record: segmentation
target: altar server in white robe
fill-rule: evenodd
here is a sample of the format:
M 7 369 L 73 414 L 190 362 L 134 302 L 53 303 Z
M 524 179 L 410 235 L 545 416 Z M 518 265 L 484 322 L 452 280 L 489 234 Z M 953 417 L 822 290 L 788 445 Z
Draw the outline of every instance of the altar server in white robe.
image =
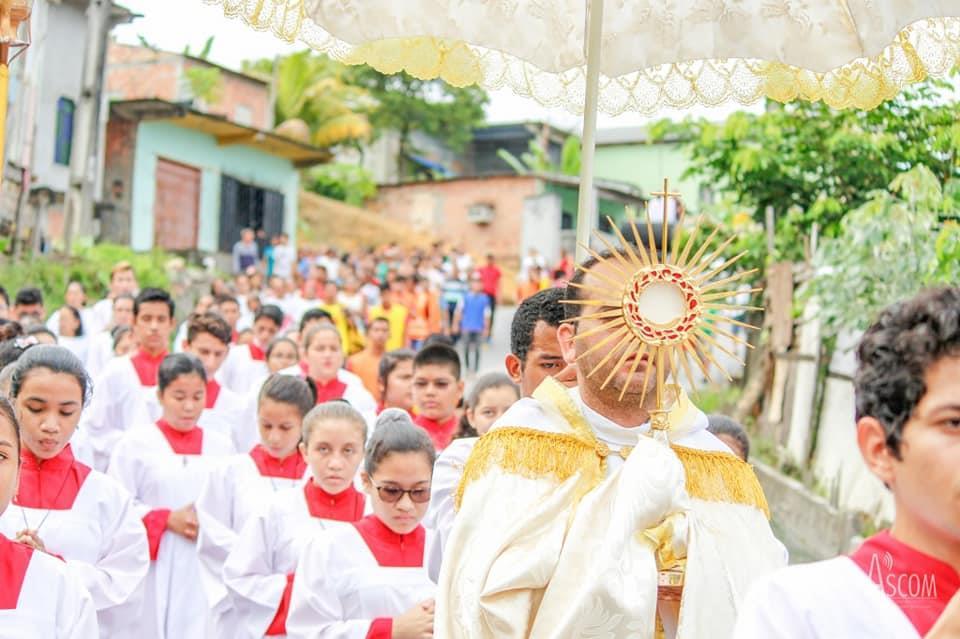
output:
M 114 347 L 115 343 L 113 329 L 119 326 L 132 327 L 133 320 L 134 297 L 128 294 L 122 294 L 112 300 L 112 318 L 107 327 L 91 336 L 85 364 L 89 376 L 93 379 L 97 379 L 108 363 L 115 355 Z
M 400 409 L 389 409 L 380 415 L 367 445 L 361 479 L 374 513 L 353 524 L 332 525 L 324 534 L 315 535 L 302 552 L 296 571 L 286 629 L 289 637 L 317 639 L 361 639 L 420 638 L 433 636 L 435 587 L 424 566 L 425 547 L 433 534 L 420 525 L 428 507 L 435 450 L 428 434 L 414 425 L 408 414 Z
M 836 637 L 868 637 L 872 639 L 904 639 L 960 636 L 960 488 L 960 288 L 926 290 L 913 298 L 888 307 L 865 333 L 858 347 L 858 369 L 854 377 L 857 423 L 851 430 L 868 469 L 892 491 L 897 512 L 892 527 L 869 538 L 851 555 L 788 568 L 754 585 L 739 616 L 734 636 L 738 639 L 832 639 Z M 954 634 L 949 634 L 947 612 L 952 598 Z
M 146 288 L 135 298 L 133 327 L 138 346 L 138 350 L 129 356 L 115 358 L 108 363 L 95 383 L 91 401 L 81 420 L 81 425 L 94 458 L 88 461 L 96 470 L 105 471 L 113 450 L 125 431 L 135 426 L 153 422 L 161 416 L 157 396 L 157 372 L 166 355 L 173 324 L 175 305 L 168 292 L 154 288 Z
M 208 475 L 235 451 L 230 440 L 217 432 L 205 432 L 197 424 L 205 404 L 206 376 L 202 363 L 192 354 L 175 354 L 165 358 L 158 373 L 158 393 L 163 416 L 155 423 L 138 426 L 128 431 L 114 449 L 108 471 L 133 493 L 146 528 L 152 562 L 148 575 L 141 630 L 144 637 L 167 639 L 197 639 L 207 637 L 210 612 L 201 580 L 200 567 L 195 543 L 198 532 L 198 522 L 194 505 Z
M 198 424 L 206 431 L 216 431 L 230 438 L 237 451 L 247 452 L 259 442 L 255 413 L 248 408 L 251 403 L 255 406 L 255 398 L 236 393 L 218 381 L 218 376 L 230 347 L 231 330 L 226 320 L 217 313 L 210 312 L 192 316 L 186 322 L 186 335 L 182 351 L 195 355 L 204 364 L 207 380 L 205 409 Z
M 651 639 L 659 633 L 683 639 L 730 636 L 742 597 L 751 582 L 785 565 L 786 554 L 769 527 L 765 497 L 751 468 L 706 430 L 707 419 L 676 386 L 664 391 L 668 429 L 650 438 L 649 412 L 655 405 L 655 366 L 646 355 L 612 358 L 604 348 L 618 332 L 595 317 L 618 312 L 588 304 L 567 305 L 570 322 L 560 325 L 558 336 L 566 363 L 577 365 L 578 388 L 567 389 L 551 378 L 544 380 L 531 398 L 521 399 L 478 441 L 467 462 L 457 499 L 460 506 L 446 547 L 438 588 L 436 636 L 469 638 L 545 638 L 602 635 L 611 639 Z M 595 288 L 622 275 L 595 272 L 589 262 L 574 283 Z M 576 302 L 581 288 L 570 286 L 566 295 Z M 661 579 L 675 587 L 660 590 Z
M 302 488 L 281 494 L 245 525 L 224 566 L 223 577 L 241 621 L 236 637 L 284 636 L 296 566 L 304 544 L 328 527 L 331 521 L 356 522 L 364 516 L 366 501 L 353 484 L 362 459 L 367 427 L 363 417 L 345 402 L 334 401 L 315 406 L 305 418 L 300 452 L 309 465 L 310 479 Z
M 229 598 L 223 575 L 223 565 L 234 546 L 239 532 L 251 515 L 275 502 L 279 495 L 302 485 L 307 473 L 307 464 L 298 448 L 304 416 L 315 406 L 315 393 L 308 381 L 288 375 L 274 375 L 263 385 L 258 400 L 258 426 L 261 442 L 247 453 L 238 455 L 211 473 L 196 504 L 200 530 L 197 543 L 208 600 L 214 616 L 215 632 L 218 637 L 237 637 L 237 615 Z
M 0 517 L 0 532 L 34 548 L 61 557 L 70 571 L 77 575 L 92 596 L 103 638 L 136 634 L 143 586 L 150 562 L 144 529 L 129 493 L 113 479 L 75 460 L 70 446 L 89 387 L 89 380 L 79 359 L 63 347 L 42 345 L 30 348 L 18 359 L 11 386 L 11 396 L 21 417 L 21 466 L 19 486 L 11 507 Z
M 248 345 L 233 345 L 221 372 L 223 384 L 235 392 L 241 394 L 246 394 L 254 390 L 254 384 L 265 377 L 268 371 L 266 363 L 266 348 L 278 333 L 284 322 L 283 310 L 274 305 L 263 305 L 256 313 L 252 327 L 253 339 Z
M 343 368 L 345 359 L 342 348 L 342 339 L 338 330 L 333 324 L 321 323 L 309 329 L 303 338 L 304 350 L 304 360 L 297 366 L 284 370 L 284 374 L 292 374 L 311 378 L 317 387 L 317 404 L 340 399 L 346 401 L 363 415 L 368 425 L 372 427 L 376 417 L 377 405 L 373 397 L 366 389 L 359 377 Z
M 488 431 L 494 422 L 520 398 L 520 389 L 505 373 L 489 373 L 480 377 L 475 383 L 467 400 L 465 413 L 458 429 L 467 436 L 457 437 L 450 444 L 437 458 L 431 488 L 432 493 L 430 508 L 423 523 L 435 532 L 435 543 L 429 549 L 428 565 L 431 577 L 436 581 L 439 575 L 444 540 L 452 528 L 456 512 L 454 506 L 454 496 L 459 485 L 466 461 L 478 439 Z
M 92 308 L 93 322 L 90 330 L 97 333 L 109 326 L 111 320 L 114 300 L 123 295 L 135 296 L 139 288 L 133 267 L 128 261 L 119 261 L 111 269 L 108 297 L 95 303 Z
M 7 639 L 39 638 L 48 639 L 90 639 L 99 636 L 96 611 L 90 595 L 75 572 L 59 559 L 28 545 L 13 541 L 0 532 L 0 637 Z M 4 514 L 16 490 L 20 463 L 20 443 L 19 428 L 13 408 L 5 398 L 0 398 L 0 517 Z

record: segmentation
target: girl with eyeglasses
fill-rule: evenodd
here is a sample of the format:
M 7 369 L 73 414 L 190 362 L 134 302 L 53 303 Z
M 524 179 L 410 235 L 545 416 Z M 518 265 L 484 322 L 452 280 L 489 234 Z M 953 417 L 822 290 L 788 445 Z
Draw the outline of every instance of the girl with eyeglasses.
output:
M 361 479 L 372 504 L 373 514 L 351 525 L 334 527 L 312 539 L 302 553 L 296 571 L 287 626 L 290 636 L 317 639 L 351 638 L 364 639 L 424 639 L 433 635 L 435 585 L 431 582 L 424 567 L 425 546 L 432 541 L 432 535 L 420 523 L 428 508 L 435 450 L 427 433 L 413 424 L 408 414 L 400 409 L 390 409 L 381 414 L 367 446 Z
M 291 593 L 295 582 L 294 573 L 301 550 L 308 540 L 336 522 L 355 522 L 363 517 L 368 500 L 354 487 L 354 479 L 363 457 L 363 447 L 366 436 L 366 424 L 361 414 L 344 402 L 335 401 L 315 406 L 304 419 L 302 441 L 299 446 L 300 454 L 309 466 L 311 478 L 299 489 L 278 494 L 269 506 L 247 522 L 234 544 L 223 568 L 223 577 L 237 612 L 238 628 L 232 636 L 247 637 L 280 636 L 285 634 Z
M 150 565 L 146 536 L 130 495 L 113 479 L 75 460 L 71 443 L 91 385 L 82 364 L 75 355 L 63 347 L 39 345 L 27 349 L 14 366 L 10 394 L 20 418 L 22 445 L 18 452 L 20 477 L 13 503 L 0 517 L 0 532 L 33 549 L 35 555 L 50 554 L 89 591 L 101 637 L 129 636 L 136 632 L 143 585 Z M 0 633 L 4 636 L 33 637 L 64 636 L 43 632 L 14 632 L 8 636 L 8 626 L 0 615 Z M 61 606 L 51 592 L 44 589 L 37 595 L 46 603 L 44 615 Z M 0 592 L 9 587 L 0 580 Z
M 107 473 L 119 480 L 133 495 L 138 513 L 143 519 L 149 546 L 151 563 L 146 584 L 146 596 L 136 636 L 145 639 L 206 639 L 210 613 L 202 582 L 196 547 L 199 524 L 194 505 L 209 474 L 235 452 L 232 441 L 224 434 L 197 426 L 206 402 L 207 377 L 203 363 L 193 355 L 183 353 L 165 356 L 158 369 L 158 396 L 162 417 L 153 424 L 131 425 L 114 448 Z
M 303 420 L 315 404 L 315 390 L 310 381 L 288 375 L 273 375 L 262 385 L 257 398 L 256 422 L 259 433 L 259 443 L 246 453 L 238 455 L 211 473 L 196 503 L 199 531 L 197 545 L 208 602 L 212 611 L 215 637 L 236 637 L 239 633 L 240 620 L 223 580 L 223 568 L 243 526 L 254 514 L 276 500 L 278 494 L 300 487 L 307 473 L 308 465 L 298 448 L 301 438 Z
M 98 636 L 97 616 L 91 597 L 78 576 L 61 560 L 31 546 L 13 541 L 0 532 L 0 628 L 6 637 L 40 637 L 52 639 L 85 639 Z M 0 398 L 0 516 L 5 513 L 17 488 L 18 476 L 21 469 L 21 443 L 19 426 L 13 409 L 5 398 Z

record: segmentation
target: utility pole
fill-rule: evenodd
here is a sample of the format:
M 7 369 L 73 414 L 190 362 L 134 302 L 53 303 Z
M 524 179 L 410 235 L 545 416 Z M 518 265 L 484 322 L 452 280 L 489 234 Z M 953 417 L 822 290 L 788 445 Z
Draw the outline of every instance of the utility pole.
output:
M 87 11 L 87 33 L 81 89 L 74 119 L 74 139 L 71 152 L 69 184 L 65 202 L 64 249 L 69 256 L 72 252 L 73 243 L 82 232 L 89 229 L 92 219 L 94 195 L 93 190 L 94 178 L 91 174 L 96 165 L 95 156 L 98 149 L 99 112 L 101 99 L 106 51 L 111 24 L 112 0 L 90 0 Z

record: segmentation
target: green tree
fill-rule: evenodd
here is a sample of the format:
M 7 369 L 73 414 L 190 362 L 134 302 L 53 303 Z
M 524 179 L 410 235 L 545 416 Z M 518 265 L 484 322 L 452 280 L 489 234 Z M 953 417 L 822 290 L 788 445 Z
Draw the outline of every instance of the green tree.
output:
M 535 139 L 529 142 L 528 152 L 524 153 L 518 158 L 513 154 L 505 149 L 498 150 L 497 155 L 503 160 L 515 171 L 519 174 L 538 173 L 549 173 L 575 176 L 579 175 L 581 166 L 581 142 L 579 136 L 567 136 L 562 147 L 560 163 L 556 164 L 551 159 L 541 143 Z
M 208 103 L 214 103 L 220 100 L 222 92 L 222 77 L 220 69 L 214 66 L 200 65 L 187 68 L 184 74 L 191 88 L 191 92 L 194 97 Z M 184 47 L 183 55 L 197 58 L 204 61 L 208 61 L 216 36 L 210 36 L 197 54 L 193 54 L 189 44 Z M 141 37 L 141 42 L 147 46 L 146 40 Z
M 377 102 L 377 106 L 369 115 L 376 134 L 390 129 L 398 132 L 400 139 L 400 153 L 397 158 L 399 174 L 404 175 L 404 157 L 417 153 L 411 142 L 411 133 L 418 131 L 437 137 L 454 150 L 461 150 L 472 140 L 474 128 L 484 121 L 484 108 L 489 98 L 485 91 L 478 87 L 455 88 L 439 80 L 420 80 L 404 72 L 392 75 L 386 75 L 365 64 L 349 68 L 349 83 L 366 89 Z
M 865 203 L 876 189 L 885 189 L 898 174 L 922 164 L 942 181 L 960 175 L 957 151 L 960 146 L 960 128 L 954 103 L 950 99 L 951 83 L 933 80 L 913 86 L 871 111 L 833 110 L 821 103 L 797 102 L 786 105 L 771 103 L 762 114 L 736 113 L 719 125 L 700 119 L 675 123 L 664 120 L 653 127 L 654 136 L 678 135 L 686 141 L 692 163 L 686 173 L 730 195 L 732 204 L 749 209 L 757 221 L 763 223 L 767 206 L 773 207 L 777 221 L 777 258 L 796 259 L 801 255 L 802 239 L 816 223 L 824 237 L 836 237 L 844 215 Z
M 275 116 L 281 130 L 291 130 L 290 122 L 302 122 L 309 132 L 307 142 L 324 147 L 355 143 L 367 139 L 373 131 L 367 114 L 378 105 L 368 91 L 349 82 L 348 67 L 325 56 L 303 51 L 273 60 L 261 60 L 244 63 L 244 71 L 273 79 L 276 64 L 276 91 Z
M 308 171 L 304 180 L 305 188 L 320 195 L 345 202 L 354 206 L 361 206 L 368 200 L 376 196 L 377 186 L 371 174 L 364 168 L 356 165 L 340 163 L 332 163 L 318 166 Z
M 924 287 L 960 282 L 960 229 L 956 217 L 960 210 L 960 181 L 952 180 L 942 187 L 939 177 L 921 165 L 895 177 L 887 189 L 874 191 L 868 200 L 843 218 L 837 236 L 823 241 L 814 261 L 815 274 L 804 291 L 804 297 L 815 299 L 828 334 L 842 330 L 863 330 L 874 320 L 881 310 L 893 301 L 911 296 Z

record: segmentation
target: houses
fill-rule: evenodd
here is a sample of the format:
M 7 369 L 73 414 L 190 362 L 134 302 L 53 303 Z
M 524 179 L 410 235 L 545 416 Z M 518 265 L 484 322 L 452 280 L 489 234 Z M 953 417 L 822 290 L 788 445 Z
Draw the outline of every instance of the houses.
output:
M 82 237 L 131 245 L 136 251 L 158 247 L 170 250 L 207 253 L 228 252 L 245 226 L 271 235 L 284 231 L 295 237 L 299 205 L 300 169 L 329 160 L 327 151 L 275 133 L 269 85 L 265 80 L 226 69 L 192 56 L 108 42 L 103 56 L 99 123 L 92 132 L 91 156 L 86 177 L 92 214 L 74 227 Z M 57 55 L 57 51 L 83 51 L 87 29 L 84 16 L 86 2 L 79 0 L 37 1 L 35 32 L 39 36 L 21 73 L 25 81 L 11 92 L 14 135 L 8 135 L 8 164 L 28 166 L 33 176 L 21 228 L 37 229 L 35 244 L 59 244 L 64 238 L 65 197 L 70 186 L 70 165 L 79 134 L 75 117 L 83 72 L 83 55 Z M 17 199 L 16 184 L 6 185 L 5 213 Z M 114 22 L 134 18 L 117 7 Z

